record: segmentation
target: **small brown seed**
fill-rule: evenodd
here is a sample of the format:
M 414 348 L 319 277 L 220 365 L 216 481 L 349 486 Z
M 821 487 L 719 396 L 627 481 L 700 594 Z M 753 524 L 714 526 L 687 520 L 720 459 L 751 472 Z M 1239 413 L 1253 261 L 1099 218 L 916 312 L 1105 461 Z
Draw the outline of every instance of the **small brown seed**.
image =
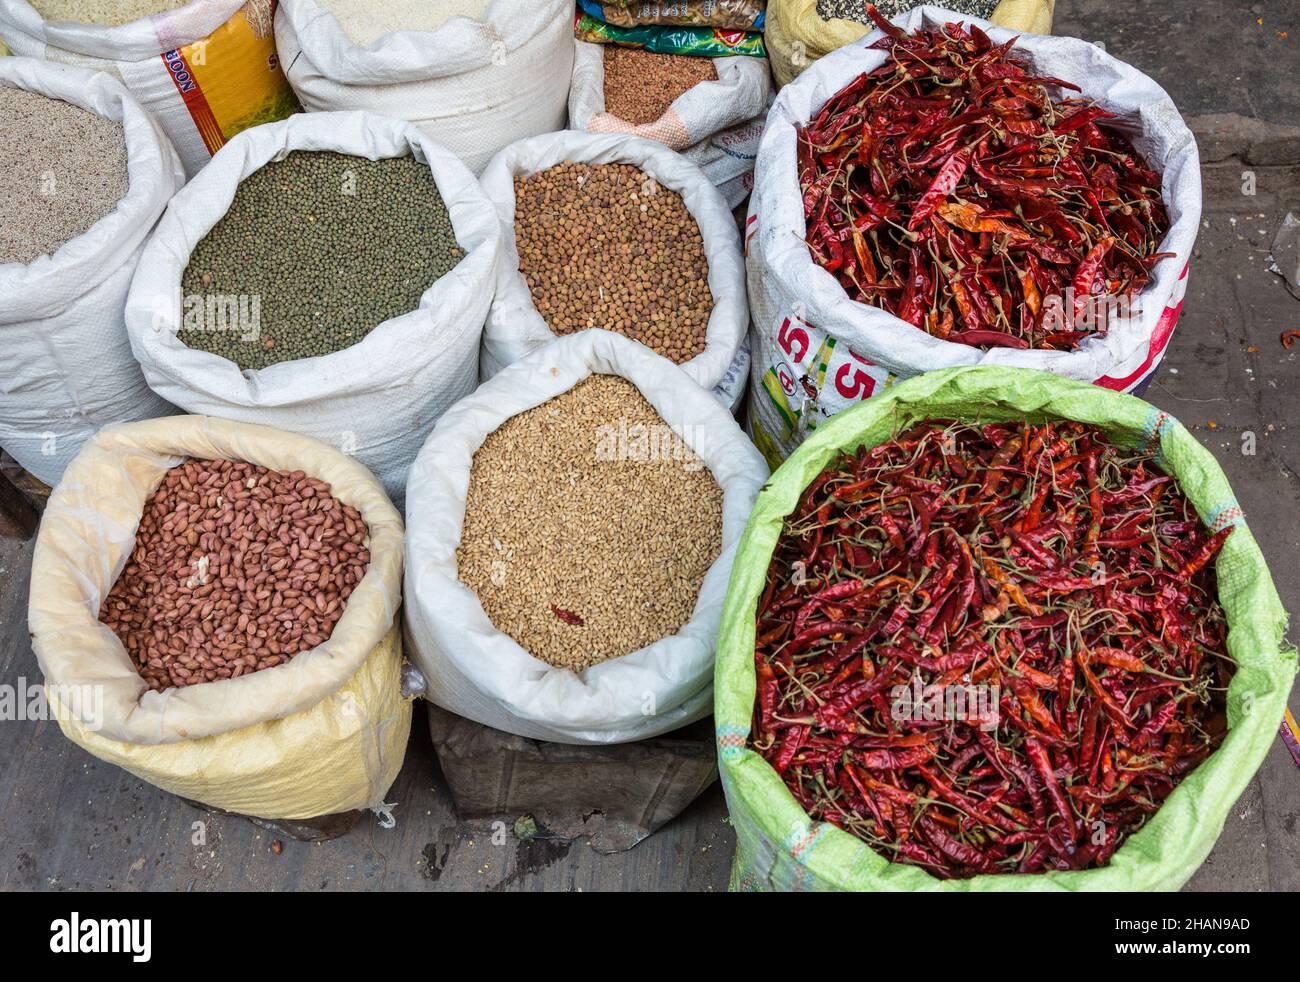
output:
M 533 304 L 554 332 L 561 335 L 591 327 L 604 327 L 644 343 L 666 357 L 682 363 L 702 353 L 713 303 L 702 236 L 680 196 L 632 165 L 563 163 L 526 178 L 515 177 L 516 206 L 515 233 L 521 271 L 529 283 Z
M 651 123 L 660 119 L 678 97 L 701 82 L 716 80 L 717 76 L 712 60 L 708 58 L 655 53 L 640 49 L 606 45 L 603 49 L 605 111 L 623 120 L 637 125 Z
M 508 420 L 486 439 L 474 457 L 457 561 L 460 577 L 477 595 L 492 622 L 537 658 L 576 671 L 631 652 L 679 630 L 691 617 L 702 580 L 721 550 L 721 491 L 710 473 L 629 382 L 612 376 L 593 376 L 559 397 Z M 654 436 L 643 445 L 609 445 L 608 436 L 640 430 Z M 581 618 L 581 625 L 556 613 L 557 609 Z

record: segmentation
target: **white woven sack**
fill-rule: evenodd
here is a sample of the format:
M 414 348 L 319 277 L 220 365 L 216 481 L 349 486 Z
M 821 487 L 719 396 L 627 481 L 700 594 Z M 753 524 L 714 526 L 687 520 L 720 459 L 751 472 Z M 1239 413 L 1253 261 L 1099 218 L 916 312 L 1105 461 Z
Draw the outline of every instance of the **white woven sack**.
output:
M 684 151 L 683 156 L 697 165 L 719 191 L 730 208 L 735 209 L 752 193 L 754 167 L 766 118 L 764 113 L 719 132 Z
M 788 455 L 816 423 L 866 398 L 897 379 L 950 366 L 992 364 L 1036 368 L 1127 392 L 1150 379 L 1162 359 L 1181 308 L 1203 198 L 1196 142 L 1169 96 L 1152 79 L 1087 42 L 1072 38 L 1021 34 L 926 5 L 892 19 L 905 32 L 958 20 L 979 25 L 997 44 L 1019 36 L 1014 52 L 1031 62 L 1038 73 L 1075 82 L 1091 98 L 1118 117 L 1106 123 L 1124 133 L 1162 179 L 1162 189 L 1172 225 L 1158 250 L 1176 254 L 1157 263 L 1132 315 L 1112 324 L 1106 337 L 1089 337 L 1074 352 L 995 348 L 988 350 L 941 340 L 876 307 L 851 301 L 831 273 L 815 264 L 804 241 L 806 229 L 796 165 L 796 127 L 810 119 L 828 99 L 855 78 L 881 64 L 887 54 L 869 46 L 882 35 L 878 30 L 820 59 L 778 93 L 762 137 L 746 231 L 748 284 L 754 327 L 750 429 L 769 457 Z
M 604 56 L 606 45 L 575 40 L 576 49 L 569 101 L 569 128 L 594 133 L 626 133 L 659 141 L 675 150 L 684 151 L 718 132 L 748 120 L 765 110 L 771 94 L 771 79 L 766 59 L 743 56 L 712 58 L 718 80 L 699 83 L 678 97 L 658 120 L 644 124 L 632 124 L 606 111 L 604 87 Z
M 363 48 L 353 43 L 327 8 L 313 0 L 281 0 L 275 21 L 277 45 L 288 80 L 307 111 L 361 109 L 413 121 L 430 137 L 450 147 L 478 174 L 497 151 L 514 140 L 564 128 L 573 57 L 572 0 L 536 0 L 527 4 L 511 0 L 491 0 L 482 22 L 455 16 L 435 32 L 404 31 L 387 34 Z
M 757 493 L 769 475 L 765 463 L 726 410 L 670 362 L 638 343 L 603 330 L 591 330 L 560 338 L 505 369 L 444 415 L 412 466 L 408 492 L 407 558 L 403 613 L 407 652 L 426 677 L 431 701 L 459 715 L 520 736 L 574 744 L 621 743 L 659 735 L 703 717 L 711 711 L 714 644 L 735 551 Z M 663 419 L 702 459 L 724 492 L 722 551 L 705 578 L 691 618 L 679 632 L 632 653 L 577 673 L 542 663 L 491 623 L 475 594 L 458 579 L 455 553 L 460 541 L 473 456 L 486 438 L 511 416 L 542 404 L 596 373 L 622 376 L 634 383 Z
M 409 123 L 365 113 L 312 113 L 248 130 L 236 137 L 176 196 L 148 244 L 127 303 L 127 321 L 131 343 L 153 390 L 189 412 L 269 425 L 315 437 L 351 453 L 374 472 L 399 508 L 410 462 L 443 410 L 475 388 L 481 331 L 495 283 L 500 236 L 495 213 L 472 174 L 450 150 L 432 141 Z M 294 149 L 335 151 L 373 159 L 410 155 L 429 164 L 465 256 L 423 293 L 418 309 L 381 323 L 356 345 L 331 354 L 242 371 L 229 359 L 184 345 L 176 335 L 181 322 L 180 282 L 194 247 L 227 211 L 241 180 L 272 160 L 281 160 Z
M 515 176 L 529 176 L 566 161 L 589 163 L 626 163 L 639 167 L 662 186 L 680 194 L 687 209 L 699 225 L 709 269 L 708 282 L 715 303 L 706 330 L 706 350 L 680 367 L 701 386 L 711 390 L 735 375 L 733 367 L 741 356 L 749 320 L 739 235 L 733 215 L 718 191 L 694 164 L 659 143 L 634 136 L 563 131 L 519 141 L 501 151 L 483 174 L 482 187 L 495 205 L 502 225 L 502 253 L 496 294 L 484 331 L 481 374 L 484 379 L 556 337 L 532 302 L 530 289 L 520 271 L 515 238 Z M 730 407 L 738 405 L 744 390 L 744 378 L 716 395 Z
M 227 138 L 252 123 L 281 118 L 293 109 L 291 96 L 275 61 L 270 39 L 273 0 L 193 0 L 182 7 L 116 27 L 46 20 L 25 0 L 0 0 L 0 38 L 17 54 L 108 72 L 121 80 L 172 141 L 190 175 L 200 170 Z
M 150 391 L 131 352 L 123 317 L 127 292 L 146 238 L 185 176 L 173 148 L 152 119 L 118 81 L 102 73 L 19 57 L 0 58 L 0 86 L 14 86 L 71 103 L 122 123 L 128 154 L 129 189 L 116 208 L 76 239 L 28 264 L 0 263 L 0 444 L 27 470 L 48 484 L 54 485 L 83 444 L 103 425 L 171 414 L 176 410 Z

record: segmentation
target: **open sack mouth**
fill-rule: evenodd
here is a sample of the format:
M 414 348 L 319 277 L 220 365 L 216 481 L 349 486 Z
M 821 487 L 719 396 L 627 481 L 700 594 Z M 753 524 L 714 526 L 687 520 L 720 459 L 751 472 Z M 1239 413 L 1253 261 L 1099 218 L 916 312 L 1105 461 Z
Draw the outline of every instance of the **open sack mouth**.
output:
M 729 804 L 742 819 L 741 855 L 770 886 L 805 872 L 827 886 L 908 889 L 939 879 L 993 878 L 1001 889 L 1034 876 L 1110 889 L 1178 885 L 1210 847 L 1234 796 L 1220 794 L 1225 774 L 1250 775 L 1268 750 L 1295 658 L 1281 649 L 1283 616 L 1261 555 L 1209 454 L 1175 420 L 1134 398 L 1035 371 L 982 368 L 930 372 L 831 420 L 785 462 L 756 504 L 723 616 L 717 674 L 719 744 Z M 825 839 L 826 849 L 783 849 L 791 823 L 803 823 L 802 846 Z M 1252 719 L 1260 692 L 1256 670 L 1268 675 L 1268 721 Z M 1193 845 L 1169 834 L 1190 824 L 1204 831 Z

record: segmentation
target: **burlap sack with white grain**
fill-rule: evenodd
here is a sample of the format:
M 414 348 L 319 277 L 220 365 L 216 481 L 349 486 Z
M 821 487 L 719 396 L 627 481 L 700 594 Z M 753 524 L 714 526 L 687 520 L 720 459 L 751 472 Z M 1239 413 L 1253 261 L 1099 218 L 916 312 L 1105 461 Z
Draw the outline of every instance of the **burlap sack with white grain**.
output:
M 0 37 L 16 54 L 103 71 L 119 79 L 156 121 L 174 145 L 189 175 L 195 174 L 232 137 L 246 128 L 284 118 L 299 109 L 281 70 L 272 33 L 274 0 L 192 0 L 180 7 L 115 27 L 81 23 L 46 21 L 26 0 L 5 0 L 0 3 Z
M 573 56 L 572 0 L 535 0 L 529 3 L 491 0 L 482 22 L 456 16 L 434 32 L 401 31 L 387 34 L 363 48 L 353 43 L 330 11 L 314 0 L 282 0 L 275 20 L 276 40 L 287 78 L 307 111 L 365 110 L 411 121 L 425 133 L 457 153 L 471 170 L 479 174 L 497 151 L 515 140 L 564 128 Z

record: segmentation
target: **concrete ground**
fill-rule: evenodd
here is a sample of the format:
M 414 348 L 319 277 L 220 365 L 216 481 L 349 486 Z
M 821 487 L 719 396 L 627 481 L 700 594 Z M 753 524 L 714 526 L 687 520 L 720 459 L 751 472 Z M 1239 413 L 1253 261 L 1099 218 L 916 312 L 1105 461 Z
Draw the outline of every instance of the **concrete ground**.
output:
M 1057 0 L 1052 33 L 1102 44 L 1110 54 L 1143 70 L 1165 88 L 1185 116 L 1230 112 L 1270 122 L 1293 125 L 1300 122 L 1300 7 L 1292 0 Z
M 1226 470 L 1268 559 L 1286 608 L 1300 608 L 1300 345 L 1288 353 L 1278 341 L 1281 331 L 1300 328 L 1300 305 L 1265 268 L 1272 237 L 1288 210 L 1300 211 L 1300 140 L 1294 132 L 1250 123 L 1300 124 L 1300 18 L 1293 0 L 1205 5 L 1187 0 L 1059 0 L 1056 31 L 1097 41 L 1163 83 L 1190 118 L 1233 112 L 1249 118 L 1196 120 L 1203 152 L 1205 196 L 1203 224 L 1183 314 L 1163 370 L 1146 397 L 1190 426 Z M 339 840 L 314 846 L 267 833 L 243 819 L 207 814 L 98 761 L 64 739 L 53 722 L 6 722 L 0 733 L 0 889 L 417 889 L 448 890 L 725 889 L 734 840 L 716 784 L 683 815 L 630 852 L 605 857 L 581 843 L 502 840 L 458 823 L 418 713 L 403 773 L 388 798 L 398 803 L 396 828 L 384 830 L 371 818 Z M 1279 741 L 1234 809 L 1213 853 L 1189 884 L 1188 890 L 1300 890 L 1300 772 Z M 0 683 L 35 682 L 41 677 L 26 635 L 25 617 L 31 544 L 0 540 Z M 1291 709 L 1300 715 L 1300 695 L 1292 692 Z M 1242 453 L 1253 433 L 1257 452 Z

